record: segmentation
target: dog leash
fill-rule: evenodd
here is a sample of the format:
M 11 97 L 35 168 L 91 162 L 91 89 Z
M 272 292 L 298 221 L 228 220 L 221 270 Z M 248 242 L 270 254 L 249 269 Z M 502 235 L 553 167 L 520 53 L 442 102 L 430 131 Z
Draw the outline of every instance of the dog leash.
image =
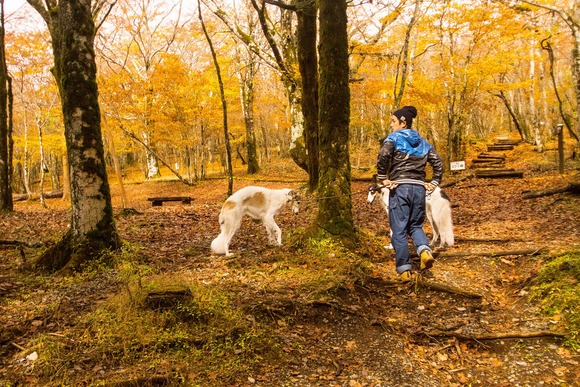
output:
M 352 196 L 360 194 L 367 193 L 368 189 L 352 192 L 349 194 L 336 195 L 332 196 L 322 197 L 316 197 L 312 199 L 305 199 L 299 201 L 301 202 L 311 202 L 329 199 L 338 198 L 346 196 Z

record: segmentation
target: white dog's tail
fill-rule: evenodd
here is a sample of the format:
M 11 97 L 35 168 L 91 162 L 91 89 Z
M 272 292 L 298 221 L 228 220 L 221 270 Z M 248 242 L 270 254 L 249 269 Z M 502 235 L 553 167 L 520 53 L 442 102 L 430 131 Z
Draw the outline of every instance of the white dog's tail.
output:
M 224 255 L 227 253 L 226 248 L 227 248 L 226 243 L 226 239 L 224 233 L 220 233 L 211 243 L 211 250 L 216 254 L 220 255 Z
M 219 255 L 229 255 L 229 245 L 233 237 L 241 225 L 242 219 L 242 215 L 236 206 L 232 207 L 228 206 L 224 206 L 221 211 L 219 217 L 220 228 L 221 232 L 211 243 L 211 248 L 213 252 Z
M 439 227 L 439 233 L 441 240 L 440 245 L 450 247 L 454 245 L 454 237 L 452 220 L 451 209 L 449 203 L 441 208 L 440 220 Z
M 454 245 L 454 238 L 452 218 L 451 204 L 449 198 L 444 192 L 439 189 L 438 192 L 440 196 L 439 214 L 438 216 L 439 222 L 440 245 L 444 247 L 450 247 Z

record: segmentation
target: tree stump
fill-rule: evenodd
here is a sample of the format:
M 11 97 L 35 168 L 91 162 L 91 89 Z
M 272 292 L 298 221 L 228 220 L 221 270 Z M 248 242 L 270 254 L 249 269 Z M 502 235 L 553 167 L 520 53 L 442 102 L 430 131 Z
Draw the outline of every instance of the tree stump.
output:
M 182 304 L 189 302 L 193 299 L 193 295 L 191 291 L 188 287 L 180 285 L 174 285 L 166 287 L 149 291 L 149 292 L 145 298 L 144 304 L 151 309 L 158 310 L 170 309 Z

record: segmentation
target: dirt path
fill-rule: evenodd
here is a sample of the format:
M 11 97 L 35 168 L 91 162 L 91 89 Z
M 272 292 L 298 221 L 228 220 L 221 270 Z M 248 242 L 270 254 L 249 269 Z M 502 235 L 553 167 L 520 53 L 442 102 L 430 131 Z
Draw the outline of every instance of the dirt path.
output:
M 394 284 L 395 275 L 393 252 L 379 247 L 369 260 L 371 276 L 354 282 L 351 288 L 334 290 L 327 299 L 307 300 L 295 283 L 272 284 L 267 273 L 280 270 L 279 263 L 292 249 L 266 247 L 266 236 L 261 226 L 246 220 L 230 247 L 238 254 L 232 258 L 210 256 L 209 244 L 219 231 L 217 219 L 226 183 L 213 181 L 185 189 L 178 182 L 128 187 L 131 203 L 141 214 L 118 218 L 118 227 L 123 239 L 139 247 L 140 255 L 155 274 L 170 273 L 193 278 L 202 283 L 223 286 L 238 294 L 238 304 L 253 309 L 254 317 L 269 321 L 280 340 L 282 357 L 275 363 L 265 362 L 254 374 L 244 375 L 226 385 L 373 386 L 430 386 L 489 385 L 498 386 L 579 385 L 579 353 L 564 348 L 560 339 L 551 337 L 489 340 L 469 340 L 464 338 L 495 334 L 563 331 L 562 323 L 542 317 L 528 298 L 529 281 L 541 262 L 541 255 L 490 256 L 489 251 L 557 249 L 578 244 L 580 197 L 563 195 L 527 200 L 521 198 L 522 190 L 560 184 L 559 177 L 538 176 L 517 180 L 467 180 L 445 190 L 455 204 L 454 219 L 457 245 L 444 252 L 474 252 L 469 256 L 441 256 L 424 280 L 480 294 L 481 299 L 424 288 Z M 18 346 L 23 347 L 40 332 L 56 332 L 71 324 L 71 316 L 91 309 L 119 287 L 115 277 L 101 278 L 79 287 L 71 287 L 67 294 L 52 294 L 49 287 L 29 289 L 26 280 L 13 267 L 22 258 L 17 248 L 2 248 L 0 264 L 0 320 L 4 326 L 0 340 L 2 347 L 0 370 L 10 375 L 34 375 L 34 370 L 18 360 Z M 14 239 L 34 243 L 53 239 L 66 228 L 68 212 L 62 209 L 42 210 L 34 203 L 17 204 L 16 214 L 0 217 L 1 239 Z M 378 205 L 368 206 L 362 193 L 369 183 L 353 183 L 353 207 L 357 226 L 386 244 L 387 227 L 385 217 Z M 315 202 L 307 202 L 298 217 L 285 210 L 277 217 L 285 237 L 295 229 L 308 225 L 316 210 Z M 48 324 L 33 323 L 47 317 L 19 311 L 14 305 L 34 298 L 39 303 L 56 303 L 65 298 L 68 302 L 55 311 Z M 153 192 L 157 195 L 189 195 L 197 198 L 191 206 L 173 204 L 151 208 L 145 198 Z M 98 374 L 104 370 L 89 366 L 85 372 Z M 280 187 L 280 183 L 264 183 L 265 186 Z M 26 247 L 24 254 L 31 254 L 34 249 Z M 24 377 L 11 381 L 24 383 Z M 220 385 L 208 380 L 207 385 Z

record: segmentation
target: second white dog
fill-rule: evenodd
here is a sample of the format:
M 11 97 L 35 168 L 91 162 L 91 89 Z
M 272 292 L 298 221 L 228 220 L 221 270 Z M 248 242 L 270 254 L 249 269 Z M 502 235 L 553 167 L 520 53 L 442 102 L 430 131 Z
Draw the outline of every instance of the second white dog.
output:
M 452 218 L 450 201 L 446 194 L 437 186 L 436 189 L 426 196 L 426 215 L 433 229 L 433 237 L 431 241 L 432 245 L 440 239 L 439 247 L 443 248 L 447 246 L 450 247 L 454 245 L 454 239 Z M 378 197 L 381 205 L 388 214 L 389 198 L 389 189 L 373 183 L 368 190 L 367 202 L 370 204 Z M 390 244 L 388 247 L 393 248 Z
M 211 250 L 217 254 L 224 254 L 230 257 L 229 245 L 233 237 L 241 225 L 243 216 L 247 215 L 256 220 L 261 220 L 267 231 L 269 242 L 274 244 L 281 245 L 281 231 L 273 218 L 286 204 L 291 203 L 293 212 L 297 214 L 299 210 L 299 197 L 295 191 L 289 188 L 279 189 L 271 189 L 263 187 L 253 186 L 248 186 L 237 191 L 233 194 L 224 202 L 219 216 L 219 220 L 221 232 L 211 243 Z

